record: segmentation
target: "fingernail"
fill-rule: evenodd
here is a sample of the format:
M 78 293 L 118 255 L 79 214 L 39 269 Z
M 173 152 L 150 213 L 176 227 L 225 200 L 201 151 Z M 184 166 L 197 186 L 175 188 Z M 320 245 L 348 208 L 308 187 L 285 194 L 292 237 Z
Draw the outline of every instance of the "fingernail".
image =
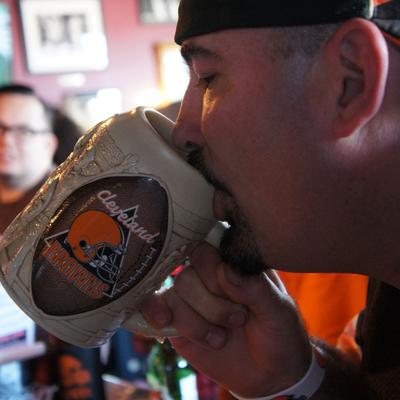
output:
M 232 268 L 228 266 L 225 266 L 225 270 L 226 276 L 229 282 L 237 286 L 241 285 L 242 283 L 242 277 L 235 272 L 234 272 Z
M 246 320 L 246 314 L 242 311 L 236 311 L 229 316 L 228 321 L 229 325 L 233 327 L 239 327 L 243 325 Z
M 222 348 L 225 342 L 225 335 L 221 333 L 213 332 L 209 331 L 206 337 L 206 339 L 207 343 L 213 348 L 217 349 Z

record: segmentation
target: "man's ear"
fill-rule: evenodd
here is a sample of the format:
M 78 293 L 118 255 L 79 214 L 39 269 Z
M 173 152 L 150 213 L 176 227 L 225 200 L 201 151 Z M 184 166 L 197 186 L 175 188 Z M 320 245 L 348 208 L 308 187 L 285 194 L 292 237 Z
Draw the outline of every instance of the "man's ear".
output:
M 371 22 L 361 19 L 350 19 L 342 24 L 325 47 L 333 84 L 337 87 L 334 88 L 336 106 L 334 122 L 335 137 L 344 137 L 349 136 L 364 125 L 378 112 L 384 96 L 388 70 L 388 51 L 386 42 L 380 30 Z

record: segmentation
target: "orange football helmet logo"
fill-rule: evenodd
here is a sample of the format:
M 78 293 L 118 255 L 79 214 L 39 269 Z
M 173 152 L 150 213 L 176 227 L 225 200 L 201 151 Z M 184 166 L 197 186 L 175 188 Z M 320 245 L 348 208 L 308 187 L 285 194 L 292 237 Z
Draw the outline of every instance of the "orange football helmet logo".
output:
M 66 240 L 71 248 L 74 255 L 80 262 L 87 263 L 97 270 L 97 275 L 105 281 L 114 285 L 118 276 L 120 267 L 117 263 L 117 258 L 124 253 L 123 234 L 119 225 L 114 219 L 104 212 L 95 210 L 89 210 L 77 216 L 71 225 Z

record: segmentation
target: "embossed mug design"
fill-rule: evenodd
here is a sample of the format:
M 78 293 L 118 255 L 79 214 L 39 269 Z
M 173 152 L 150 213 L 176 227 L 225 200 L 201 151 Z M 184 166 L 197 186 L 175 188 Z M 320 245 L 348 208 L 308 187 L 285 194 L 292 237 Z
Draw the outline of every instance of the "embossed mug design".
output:
M 42 327 L 63 340 L 78 346 L 89 347 L 101 345 L 121 326 L 153 336 L 173 335 L 175 330 L 156 331 L 150 328 L 136 309 L 145 296 L 157 290 L 170 271 L 185 259 L 187 252 L 201 240 L 205 238 L 217 246 L 223 227 L 213 217 L 212 202 L 214 190 L 196 170 L 189 165 L 172 143 L 173 123 L 157 111 L 148 108 L 140 107 L 130 112 L 117 115 L 97 125 L 81 138 L 66 161 L 53 172 L 32 200 L 6 230 L 0 248 L 0 280 L 9 294 L 24 311 Z

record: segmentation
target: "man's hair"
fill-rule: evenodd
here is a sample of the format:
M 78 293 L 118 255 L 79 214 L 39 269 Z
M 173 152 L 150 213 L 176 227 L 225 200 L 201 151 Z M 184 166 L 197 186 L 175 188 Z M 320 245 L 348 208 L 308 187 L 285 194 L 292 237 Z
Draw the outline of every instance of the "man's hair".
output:
M 273 56 L 288 58 L 296 54 L 301 54 L 307 57 L 311 57 L 315 55 L 330 38 L 338 28 L 340 24 L 336 23 L 332 24 L 327 24 L 303 26 L 283 27 L 268 28 L 272 30 L 272 40 L 270 44 L 270 51 Z
M 31 96 L 37 99 L 44 108 L 46 118 L 50 126 L 54 125 L 53 124 L 53 120 L 54 116 L 51 107 L 41 98 L 37 94 L 33 88 L 27 85 L 16 83 L 9 84 L 0 86 L 0 95 L 13 94 L 17 94 L 22 95 Z

